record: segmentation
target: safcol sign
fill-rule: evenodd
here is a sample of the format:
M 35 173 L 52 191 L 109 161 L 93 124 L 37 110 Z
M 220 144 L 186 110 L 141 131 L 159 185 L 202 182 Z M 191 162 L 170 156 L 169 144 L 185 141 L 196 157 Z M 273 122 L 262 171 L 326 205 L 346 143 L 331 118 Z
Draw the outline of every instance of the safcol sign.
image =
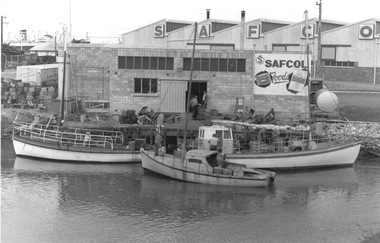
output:
M 275 53 L 257 53 L 254 58 L 255 62 L 254 75 L 254 94 L 281 95 L 307 95 L 307 88 L 299 89 L 295 93 L 294 90 L 289 90 L 291 77 L 295 73 L 299 73 L 299 71 L 307 68 L 306 58 L 306 54 L 297 54 Z

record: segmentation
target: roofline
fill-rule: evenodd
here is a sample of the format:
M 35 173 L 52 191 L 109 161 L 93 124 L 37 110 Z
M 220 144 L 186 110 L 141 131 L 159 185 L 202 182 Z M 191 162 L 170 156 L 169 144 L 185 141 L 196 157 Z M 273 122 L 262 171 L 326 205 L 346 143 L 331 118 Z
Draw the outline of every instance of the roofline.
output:
M 305 20 L 298 22 L 279 28 L 269 31 L 264 34 L 266 34 L 281 30 L 292 27 L 305 23 Z M 344 25 L 342 27 L 347 26 L 348 23 L 336 21 L 324 19 L 322 19 L 321 22 L 328 23 Z M 317 18 L 312 18 L 307 20 L 309 21 L 307 22 L 317 22 L 320 20 Z M 333 29 L 336 30 L 337 28 Z M 341 27 L 337 27 L 340 28 L 342 28 Z M 328 31 L 323 32 L 324 33 Z
M 322 35 L 326 33 L 328 33 L 334 31 L 335 31 L 346 28 L 356 25 L 366 22 L 373 20 L 377 22 L 380 22 L 380 19 L 376 18 L 371 18 L 369 19 L 364 20 L 354 23 L 353 23 L 346 25 L 333 29 L 326 31 L 321 33 Z
M 160 20 L 155 22 L 147 25 L 145 25 L 141 27 L 125 33 L 121 34 L 121 36 L 134 32 L 147 27 L 153 25 L 157 24 L 157 23 L 165 21 L 166 22 L 173 22 L 186 24 L 190 24 L 194 23 L 194 22 L 178 20 L 166 19 L 162 19 Z
M 287 24 L 289 25 L 294 23 L 295 22 L 290 22 L 277 20 L 273 20 L 261 18 L 257 18 L 259 19 L 250 20 L 252 21 L 245 22 L 245 26 L 246 26 L 252 23 L 257 22 L 267 22 L 281 24 Z M 217 33 L 221 33 L 222 32 L 227 31 L 233 28 L 239 28 L 241 27 L 241 23 L 238 24 L 238 25 L 227 28 L 217 32 Z
M 220 19 L 205 19 L 207 20 L 203 20 L 198 23 L 201 23 L 208 22 L 208 21 L 220 23 L 233 24 L 237 24 L 237 25 L 241 22 L 239 21 L 226 20 Z

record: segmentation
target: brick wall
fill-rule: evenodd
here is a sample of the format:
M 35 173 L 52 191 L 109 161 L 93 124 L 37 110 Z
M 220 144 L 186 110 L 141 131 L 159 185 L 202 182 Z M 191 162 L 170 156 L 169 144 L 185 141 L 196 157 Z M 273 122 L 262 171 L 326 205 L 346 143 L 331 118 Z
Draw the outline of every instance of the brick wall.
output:
M 72 83 L 70 87 L 71 96 L 76 96 L 80 99 L 91 100 L 108 100 L 110 91 L 110 63 L 112 65 L 111 50 L 102 46 L 87 46 L 74 47 L 70 47 L 69 51 L 71 59 L 72 69 L 71 79 Z
M 254 104 L 253 108 L 256 112 L 256 114 L 261 114 L 266 115 L 272 107 L 274 110 L 276 115 L 276 119 L 292 122 L 302 120 L 309 120 L 309 103 L 308 97 L 302 96 L 275 95 L 254 95 Z
M 124 110 L 140 110 L 142 106 L 148 106 L 157 111 L 160 105 L 160 82 L 158 82 L 158 94 L 134 94 L 134 78 L 154 78 L 166 80 L 180 80 L 185 81 L 189 80 L 190 72 L 182 70 L 184 57 L 190 58 L 193 50 L 136 49 L 116 48 L 92 45 L 82 45 L 77 47 L 71 47 L 70 52 L 72 57 L 73 73 L 72 79 L 75 84 L 71 85 L 73 94 L 77 94 L 79 98 L 90 100 L 110 100 L 110 112 L 120 112 Z M 258 95 L 252 96 L 253 71 L 253 53 L 246 51 L 225 51 L 197 50 L 195 58 L 241 58 L 246 59 L 246 72 L 215 72 L 193 71 L 193 82 L 207 82 L 207 89 L 209 97 L 208 109 L 216 109 L 221 113 L 230 115 L 234 114 L 237 97 L 244 97 L 245 106 L 252 107 L 259 114 L 265 115 L 273 107 L 277 117 L 291 120 L 308 119 L 307 97 L 285 96 L 270 96 Z M 140 70 L 118 69 L 118 56 L 145 56 L 174 57 L 174 70 Z

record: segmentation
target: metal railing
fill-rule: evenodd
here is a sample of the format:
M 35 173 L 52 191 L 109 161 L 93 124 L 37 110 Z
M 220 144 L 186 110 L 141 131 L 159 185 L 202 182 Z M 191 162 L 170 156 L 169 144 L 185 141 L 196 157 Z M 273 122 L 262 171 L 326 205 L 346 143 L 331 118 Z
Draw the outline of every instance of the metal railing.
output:
M 14 123 L 14 127 L 22 126 L 31 127 L 35 130 L 43 131 L 46 130 L 60 132 L 75 134 L 79 136 L 83 135 L 90 131 L 91 136 L 99 136 L 110 137 L 113 144 L 117 145 L 121 145 L 124 144 L 124 138 L 123 133 L 119 131 L 103 130 L 92 129 L 78 128 L 65 127 L 59 126 L 49 125 L 49 126 L 42 124 L 33 124 L 29 123 L 17 122 L 18 123 Z
M 63 131 L 62 127 L 54 126 L 48 126 L 37 124 L 35 125 L 27 123 L 15 123 L 13 127 L 13 136 L 18 135 L 22 137 L 29 138 L 35 140 L 46 142 L 52 142 L 60 144 L 58 145 L 81 147 L 93 147 L 114 149 L 114 145 L 122 145 L 123 138 L 117 135 L 119 132 L 97 130 L 81 129 L 67 129 Z

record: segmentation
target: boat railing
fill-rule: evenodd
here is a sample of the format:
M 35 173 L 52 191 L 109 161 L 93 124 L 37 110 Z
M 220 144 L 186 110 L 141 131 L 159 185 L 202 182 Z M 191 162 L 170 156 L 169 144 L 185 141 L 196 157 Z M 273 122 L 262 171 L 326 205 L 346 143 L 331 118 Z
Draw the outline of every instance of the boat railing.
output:
M 105 138 L 101 140 L 106 140 L 115 145 L 120 145 L 124 144 L 124 137 L 122 132 L 118 131 L 101 130 L 93 129 L 77 128 L 73 128 L 58 126 L 51 125 L 47 126 L 43 124 L 34 124 L 18 122 L 19 123 L 14 123 L 14 128 L 16 129 L 20 128 L 25 130 L 25 128 L 33 129 L 33 132 L 39 132 L 41 137 L 47 131 L 54 131 L 58 134 L 65 135 L 67 134 L 74 135 L 77 140 L 79 140 L 89 131 L 92 137 L 101 138 Z
M 187 140 L 186 141 L 186 146 L 187 150 L 197 149 L 198 147 L 199 139 L 189 139 Z M 177 146 L 180 148 L 184 147 L 183 146 L 183 139 L 181 138 L 177 138 Z
M 42 129 L 34 126 L 24 125 L 20 125 L 18 126 L 14 126 L 13 131 L 13 135 L 18 135 L 22 137 L 29 138 L 33 140 L 37 140 L 45 142 L 52 142 L 57 143 L 60 145 L 80 147 L 90 147 L 107 148 L 114 149 L 114 139 L 110 136 L 93 134 L 89 133 L 88 135 L 81 133 L 64 132 L 59 130 L 60 129 L 52 128 Z

